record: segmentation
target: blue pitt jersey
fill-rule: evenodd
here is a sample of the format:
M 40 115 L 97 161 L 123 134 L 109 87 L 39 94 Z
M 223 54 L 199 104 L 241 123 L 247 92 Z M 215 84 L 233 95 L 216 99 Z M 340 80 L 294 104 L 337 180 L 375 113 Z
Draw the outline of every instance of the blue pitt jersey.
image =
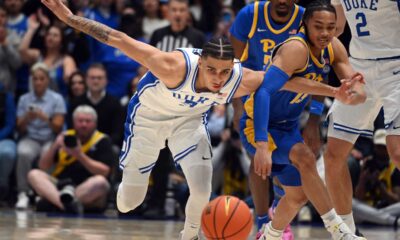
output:
M 262 70 L 267 63 L 275 46 L 280 44 L 291 36 L 295 35 L 301 24 L 304 8 L 296 5 L 288 22 L 283 24 L 278 24 L 273 21 L 270 14 L 271 6 L 269 2 L 261 1 L 244 7 L 240 12 L 230 30 L 230 31 L 234 37 L 243 42 L 247 42 L 246 47 L 241 58 L 243 66 L 255 70 Z
M 295 127 L 301 114 L 310 98 L 309 94 L 300 93 L 296 93 L 288 91 L 279 91 L 271 95 L 269 124 L 270 128 L 289 129 Z M 322 50 L 321 59 L 318 60 L 312 53 L 310 49 L 309 52 L 308 60 L 303 69 L 296 71 L 293 77 L 297 76 L 306 78 L 315 81 L 322 81 L 327 78 L 332 64 L 334 60 L 334 55 L 332 46 L 330 43 L 327 48 Z M 253 93 L 245 103 L 246 117 L 253 118 Z M 301 32 L 292 37 L 285 41 L 285 42 L 294 40 L 302 42 L 308 46 L 308 43 L 305 35 Z M 280 44 L 275 50 L 281 46 Z

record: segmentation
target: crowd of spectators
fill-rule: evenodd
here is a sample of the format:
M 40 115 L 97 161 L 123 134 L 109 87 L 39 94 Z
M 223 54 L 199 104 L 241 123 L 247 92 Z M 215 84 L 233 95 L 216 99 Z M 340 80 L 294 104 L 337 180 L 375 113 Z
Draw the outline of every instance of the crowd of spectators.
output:
M 0 0 L 0 204 L 21 209 L 34 208 L 39 211 L 61 211 L 75 213 L 93 210 L 99 212 L 114 204 L 113 200 L 121 175 L 117 168 L 119 151 L 122 144 L 127 102 L 134 92 L 141 76 L 146 72 L 145 68 L 119 51 L 68 27 L 57 19 L 37 0 Z M 238 11 L 251 1 L 235 0 L 65 0 L 74 13 L 97 21 L 124 32 L 134 38 L 152 45 L 164 51 L 172 51 L 178 47 L 200 48 L 211 36 L 229 37 L 229 29 Z M 361 221 L 371 221 L 371 216 L 383 216 L 374 223 L 385 224 L 396 224 L 400 211 L 397 205 L 400 198 L 399 171 L 389 164 L 385 143 L 381 140 L 385 130 L 377 130 L 374 139 L 360 138 L 349 159 L 355 192 L 354 199 L 354 215 Z M 247 177 L 250 162 L 240 143 L 237 133 L 232 126 L 232 106 L 219 106 L 213 108 L 209 115 L 209 127 L 214 154 L 213 164 L 214 168 L 213 194 L 230 194 L 245 199 L 249 196 Z M 160 152 L 159 159 L 152 173 L 152 182 L 147 199 L 134 213 L 149 218 L 178 217 L 183 211 L 188 194 L 188 189 L 179 167 L 174 166 L 168 148 Z M 340 39 L 346 44 L 350 35 L 347 31 Z M 302 6 L 308 1 L 298 1 Z M 322 134 L 325 129 L 321 123 Z

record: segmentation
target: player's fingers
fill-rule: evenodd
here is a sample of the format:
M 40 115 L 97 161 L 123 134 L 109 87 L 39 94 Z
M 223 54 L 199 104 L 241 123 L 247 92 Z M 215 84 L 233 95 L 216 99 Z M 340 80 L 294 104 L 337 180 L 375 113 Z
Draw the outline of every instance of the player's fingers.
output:
M 257 159 L 254 159 L 254 172 L 258 175 L 260 175 L 259 169 L 259 165 Z

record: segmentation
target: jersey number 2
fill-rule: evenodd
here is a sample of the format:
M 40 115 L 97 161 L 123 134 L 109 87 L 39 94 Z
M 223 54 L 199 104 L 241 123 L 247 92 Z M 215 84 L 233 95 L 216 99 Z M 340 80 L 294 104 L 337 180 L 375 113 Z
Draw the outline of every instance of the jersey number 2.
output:
M 364 13 L 361 12 L 357 13 L 355 17 L 357 21 L 361 19 L 361 22 L 358 22 L 356 25 L 357 33 L 359 37 L 368 36 L 370 35 L 370 32 L 368 30 L 362 29 L 362 28 L 366 27 L 367 23 L 366 18 Z

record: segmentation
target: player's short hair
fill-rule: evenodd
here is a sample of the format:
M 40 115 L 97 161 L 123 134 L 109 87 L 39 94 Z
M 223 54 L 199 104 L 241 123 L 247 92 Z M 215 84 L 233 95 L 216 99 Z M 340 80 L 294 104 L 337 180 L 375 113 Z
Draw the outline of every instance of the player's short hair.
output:
M 213 38 L 203 45 L 202 52 L 202 57 L 212 57 L 217 59 L 226 60 L 233 60 L 234 58 L 234 52 L 233 47 L 229 41 L 225 38 Z
M 92 115 L 93 118 L 96 123 L 98 118 L 97 114 L 94 108 L 88 105 L 79 105 L 73 112 L 73 119 L 75 119 L 79 113 L 83 113 Z
M 307 21 L 311 16 L 312 18 L 313 13 L 317 11 L 326 11 L 331 12 L 335 14 L 335 18 L 337 18 L 337 16 L 336 11 L 334 7 L 330 2 L 329 0 L 313 0 L 315 1 L 311 1 L 307 6 L 305 11 L 303 15 L 303 22 Z

